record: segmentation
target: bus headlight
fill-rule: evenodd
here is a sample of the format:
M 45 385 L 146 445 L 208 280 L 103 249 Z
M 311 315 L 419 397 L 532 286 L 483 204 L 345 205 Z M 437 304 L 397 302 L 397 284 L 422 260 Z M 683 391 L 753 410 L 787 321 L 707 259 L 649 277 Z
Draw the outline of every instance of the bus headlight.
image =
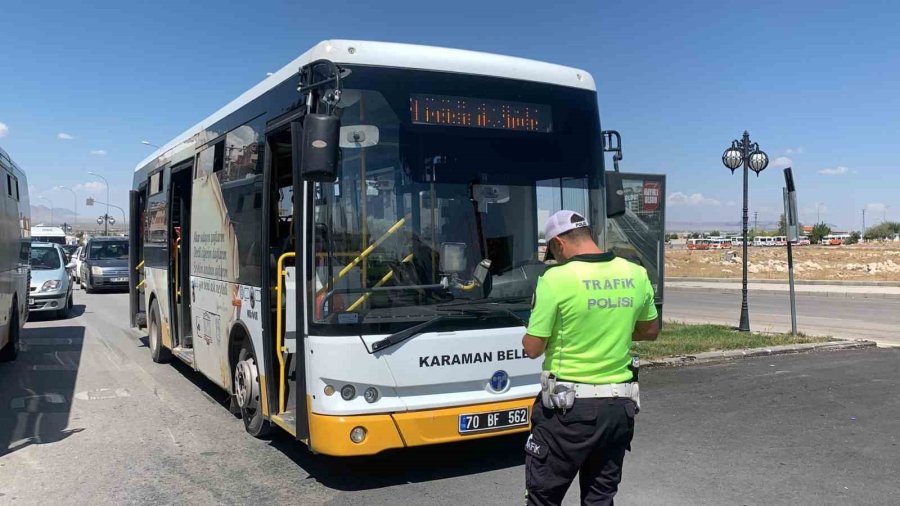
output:
M 364 392 L 364 399 L 369 403 L 373 403 L 377 401 L 379 397 L 379 394 L 377 389 L 373 387 L 368 387 Z
M 356 426 L 358 427 L 353 428 L 350 433 L 350 437 L 351 441 L 357 444 L 363 442 L 367 434 L 366 428 L 360 426 Z
M 101 276 L 103 275 L 103 271 L 101 267 L 97 266 L 93 266 L 92 265 L 91 270 L 92 275 L 97 276 Z
M 348 401 L 352 400 L 356 395 L 355 388 L 351 385 L 344 385 L 341 389 L 341 396 L 343 400 Z

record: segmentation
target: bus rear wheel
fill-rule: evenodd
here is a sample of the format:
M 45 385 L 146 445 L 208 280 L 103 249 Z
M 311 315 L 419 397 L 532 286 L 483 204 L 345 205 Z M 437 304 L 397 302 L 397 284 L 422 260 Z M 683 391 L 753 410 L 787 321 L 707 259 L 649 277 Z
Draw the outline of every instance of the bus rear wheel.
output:
M 264 438 L 270 435 L 272 431 L 271 423 L 262 415 L 258 367 L 256 359 L 251 345 L 246 340 L 241 348 L 237 361 L 234 367 L 234 378 L 233 385 L 235 402 L 239 409 L 246 431 L 253 436 L 259 438 Z

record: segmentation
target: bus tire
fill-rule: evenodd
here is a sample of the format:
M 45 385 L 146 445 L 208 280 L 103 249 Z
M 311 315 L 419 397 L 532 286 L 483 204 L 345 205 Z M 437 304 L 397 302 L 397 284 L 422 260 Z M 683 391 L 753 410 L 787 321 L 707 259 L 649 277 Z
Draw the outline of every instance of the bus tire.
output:
M 272 433 L 272 424 L 262 415 L 259 376 L 256 357 L 249 339 L 245 339 L 239 352 L 238 359 L 235 364 L 233 374 L 234 378 L 233 382 L 234 398 L 240 410 L 241 417 L 247 432 L 257 438 L 266 438 Z
M 161 341 L 161 320 L 157 301 L 154 299 L 151 303 L 150 312 L 148 320 L 148 346 L 150 349 L 152 360 L 156 363 L 166 363 L 171 361 L 172 356 L 170 350 L 165 347 Z
M 17 304 L 16 300 L 14 298 L 11 310 L 10 308 L 11 313 L 7 330 L 8 334 L 8 339 L 6 344 L 0 351 L 0 362 L 10 362 L 16 359 L 18 354 L 20 331 L 19 327 L 18 314 L 16 310 Z

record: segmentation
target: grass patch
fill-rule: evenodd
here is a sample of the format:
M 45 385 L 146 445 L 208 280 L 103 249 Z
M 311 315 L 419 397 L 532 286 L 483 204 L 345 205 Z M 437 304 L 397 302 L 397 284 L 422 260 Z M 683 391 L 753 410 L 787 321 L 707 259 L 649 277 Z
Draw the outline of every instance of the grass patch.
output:
M 704 352 L 767 347 L 781 345 L 832 341 L 832 338 L 804 336 L 805 335 L 745 333 L 739 332 L 731 327 L 719 325 L 694 325 L 666 322 L 657 340 L 652 342 L 634 342 L 631 350 L 642 359 L 653 359 L 683 355 L 692 355 Z

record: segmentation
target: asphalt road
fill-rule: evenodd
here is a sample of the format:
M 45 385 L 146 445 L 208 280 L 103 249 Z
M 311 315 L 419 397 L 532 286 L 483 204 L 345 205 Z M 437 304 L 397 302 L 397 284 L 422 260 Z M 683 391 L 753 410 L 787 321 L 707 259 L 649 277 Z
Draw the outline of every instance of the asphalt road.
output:
M 843 338 L 876 340 L 880 345 L 900 346 L 900 300 L 893 298 L 869 298 L 804 294 L 797 294 L 798 331 L 813 335 L 825 335 Z M 709 322 L 737 326 L 740 317 L 741 293 L 736 290 L 710 290 L 667 287 L 665 293 L 664 318 L 692 323 Z M 785 332 L 790 330 L 790 310 L 788 293 L 752 292 L 748 296 L 749 302 L 751 329 L 757 331 Z
M 523 485 L 523 436 L 393 452 L 371 458 L 347 460 L 312 455 L 284 434 L 270 441 L 253 440 L 224 406 L 225 395 L 186 366 L 152 364 L 145 342 L 126 329 L 127 299 L 123 294 L 76 294 L 76 317 L 62 321 L 31 321 L 22 336 L 26 349 L 15 364 L 0 364 L 0 504 L 169 504 L 244 504 L 248 503 L 448 505 L 521 504 Z M 642 376 L 643 411 L 639 416 L 633 453 L 628 456 L 618 504 L 887 504 L 900 502 L 896 478 L 900 470 L 900 366 L 900 349 L 879 349 L 757 359 L 726 365 L 645 371 Z M 566 504 L 577 504 L 577 490 L 572 489 Z

